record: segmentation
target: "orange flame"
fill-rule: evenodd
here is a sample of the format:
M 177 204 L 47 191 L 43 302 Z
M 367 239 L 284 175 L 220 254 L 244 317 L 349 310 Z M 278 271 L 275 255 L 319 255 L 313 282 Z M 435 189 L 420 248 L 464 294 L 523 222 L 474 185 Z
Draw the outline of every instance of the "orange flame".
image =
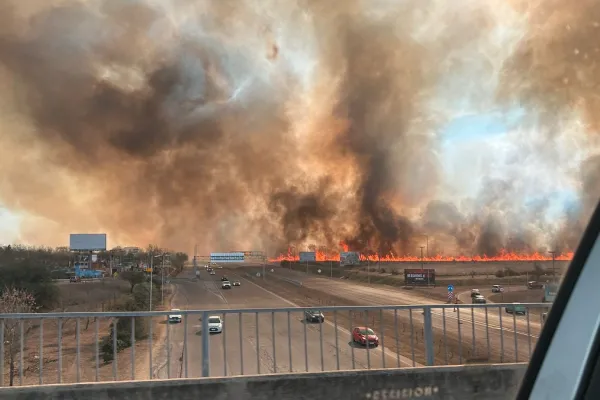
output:
M 429 257 L 409 256 L 398 256 L 391 254 L 379 257 L 376 255 L 368 255 L 360 254 L 361 261 L 382 262 L 485 262 L 527 261 L 552 261 L 552 255 L 545 255 L 537 252 L 530 254 L 522 254 L 508 251 L 503 249 L 495 256 L 480 255 L 472 256 L 450 256 L 438 255 Z M 316 251 L 315 254 L 316 261 L 320 262 L 331 261 L 340 261 L 340 253 L 328 253 L 321 251 Z M 270 262 L 292 261 L 299 261 L 299 255 L 295 254 L 289 249 L 287 254 L 280 254 L 278 257 L 269 259 Z M 568 261 L 572 260 L 573 252 L 563 252 L 565 253 L 555 255 L 554 260 L 559 261 Z M 345 252 L 348 251 L 348 246 L 340 242 Z

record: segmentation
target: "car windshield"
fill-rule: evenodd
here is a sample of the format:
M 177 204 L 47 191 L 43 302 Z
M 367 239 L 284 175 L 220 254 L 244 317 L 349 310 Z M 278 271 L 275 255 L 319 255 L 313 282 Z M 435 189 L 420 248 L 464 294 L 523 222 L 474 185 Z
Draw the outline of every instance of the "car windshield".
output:
M 174 2 L 166 13 L 160 1 L 117 2 L 101 12 L 72 0 L 56 8 L 52 1 L 2 0 L 0 39 L 0 176 L 0 315 L 2 385 L 93 381 L 96 359 L 107 365 L 97 373 L 111 379 L 129 376 L 129 355 L 151 354 L 138 377 L 220 376 L 288 371 L 461 365 L 529 362 L 544 336 L 540 316 L 553 306 L 554 288 L 568 267 L 600 195 L 600 0 L 576 1 L 453 1 L 335 1 L 275 1 L 271 7 L 249 6 L 250 2 L 196 1 L 203 7 L 186 7 L 187 2 Z M 382 344 L 376 352 L 361 351 L 362 334 L 378 336 Z M 244 280 L 244 290 L 223 274 L 228 271 Z M 386 381 L 367 394 L 383 399 Z M 415 399 L 417 387 L 395 382 Z M 187 307 L 184 321 L 182 311 L 167 308 L 179 303 Z M 323 304 L 325 312 L 304 307 Z M 200 272 L 205 265 L 213 279 Z

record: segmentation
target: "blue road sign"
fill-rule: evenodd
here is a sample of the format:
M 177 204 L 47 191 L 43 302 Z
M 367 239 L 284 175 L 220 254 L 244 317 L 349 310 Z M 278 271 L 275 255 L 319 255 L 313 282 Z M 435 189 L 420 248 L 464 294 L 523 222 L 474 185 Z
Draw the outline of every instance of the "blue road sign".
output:
M 454 287 L 452 286 L 454 285 L 448 285 L 448 292 L 453 292 Z

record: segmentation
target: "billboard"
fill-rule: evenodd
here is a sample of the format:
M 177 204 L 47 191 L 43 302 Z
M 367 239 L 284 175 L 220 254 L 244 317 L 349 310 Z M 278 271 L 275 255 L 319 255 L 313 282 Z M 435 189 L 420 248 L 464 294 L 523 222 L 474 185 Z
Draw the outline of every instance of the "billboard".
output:
M 340 255 L 340 266 L 347 266 L 360 265 L 360 253 L 358 252 L 341 252 Z
M 314 252 L 299 252 L 299 261 L 302 262 L 316 262 L 316 253 Z
M 435 269 L 404 269 L 405 281 L 405 285 L 435 285 Z
M 99 251 L 106 250 L 107 236 L 106 234 L 70 234 L 70 242 L 69 246 L 71 251 Z
M 245 258 L 243 252 L 233 252 L 231 253 L 210 253 L 210 262 L 219 263 L 243 263 Z

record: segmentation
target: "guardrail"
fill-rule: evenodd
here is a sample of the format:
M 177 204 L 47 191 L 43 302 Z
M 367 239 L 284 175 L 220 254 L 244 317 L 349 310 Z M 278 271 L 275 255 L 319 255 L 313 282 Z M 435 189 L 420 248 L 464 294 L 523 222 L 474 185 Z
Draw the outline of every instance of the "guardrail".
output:
M 360 307 L 351 306 L 319 307 L 325 321 L 310 322 L 306 313 L 310 308 L 187 310 L 175 312 L 183 317 L 180 324 L 167 323 L 170 311 L 140 312 L 16 314 L 0 314 L 0 386 L 167 378 L 212 377 L 253 374 L 305 372 L 483 363 L 525 362 L 529 359 L 543 323 L 542 314 L 551 304 L 518 304 L 517 311 L 523 311 L 523 316 L 512 312 L 514 304 L 370 306 Z M 352 334 L 356 327 L 372 329 L 378 337 L 372 343 Z M 212 332 L 211 316 L 219 316 L 223 321 L 222 329 Z

